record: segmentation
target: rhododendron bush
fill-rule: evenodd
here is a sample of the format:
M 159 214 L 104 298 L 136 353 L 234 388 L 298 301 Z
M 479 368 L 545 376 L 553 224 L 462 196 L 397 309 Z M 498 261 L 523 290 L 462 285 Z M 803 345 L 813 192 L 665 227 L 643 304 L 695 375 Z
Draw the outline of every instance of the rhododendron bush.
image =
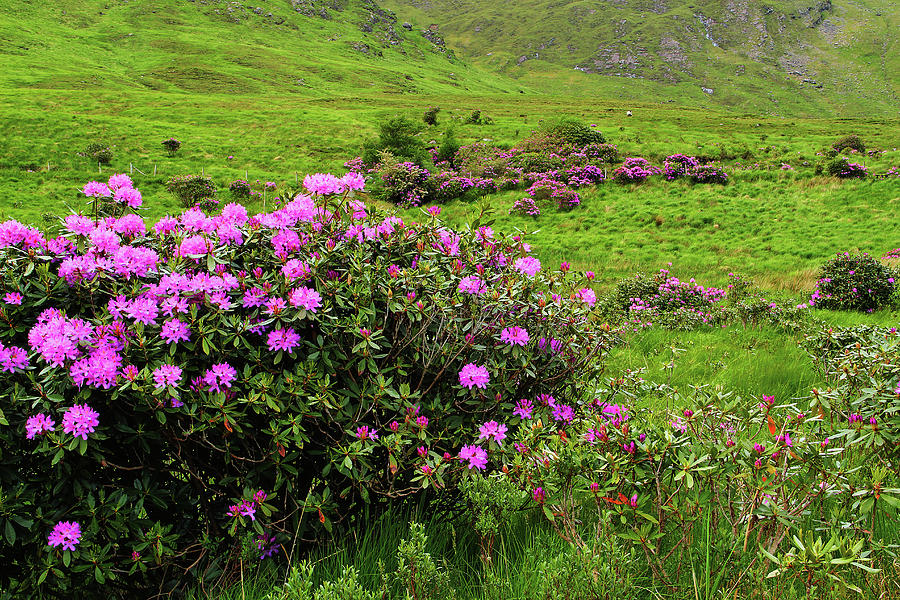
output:
M 275 212 L 250 216 L 241 204 L 227 204 L 214 216 L 195 208 L 150 224 L 134 212 L 136 193 L 112 193 L 133 186 L 126 176 L 87 188 L 93 199 L 90 214 L 65 217 L 63 234 L 55 239 L 13 221 L 1 224 L 0 364 L 5 392 L 0 410 L 0 587 L 22 594 L 103 587 L 105 595 L 145 585 L 164 590 L 221 572 L 237 538 L 256 538 L 263 556 L 301 537 L 308 539 L 348 518 L 364 502 L 454 485 L 460 474 L 484 468 L 507 428 L 497 422 L 544 395 L 575 399 L 596 375 L 607 335 L 590 318 L 593 295 L 581 275 L 540 265 L 523 239 L 496 236 L 487 225 L 456 232 L 442 226 L 434 209 L 417 225 L 366 207 L 359 199 L 364 180 L 352 172 L 343 178 L 318 173 L 304 182 L 311 195 L 299 195 Z

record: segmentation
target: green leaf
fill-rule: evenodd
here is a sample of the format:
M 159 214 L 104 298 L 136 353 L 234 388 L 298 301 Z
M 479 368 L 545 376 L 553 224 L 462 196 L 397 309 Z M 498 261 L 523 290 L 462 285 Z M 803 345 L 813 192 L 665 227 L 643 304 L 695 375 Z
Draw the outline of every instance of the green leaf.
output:
M 542 504 L 542 509 L 544 514 L 549 521 L 554 522 L 555 522 L 555 517 L 552 512 L 546 504 Z
M 5 524 L 5 531 L 4 531 L 6 539 L 9 545 L 14 545 L 16 540 L 16 533 L 11 521 L 7 520 Z

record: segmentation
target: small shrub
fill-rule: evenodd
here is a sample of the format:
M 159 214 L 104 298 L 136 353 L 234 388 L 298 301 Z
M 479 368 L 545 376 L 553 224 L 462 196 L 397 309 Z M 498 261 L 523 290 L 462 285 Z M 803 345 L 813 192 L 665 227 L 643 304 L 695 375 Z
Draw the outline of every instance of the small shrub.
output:
M 456 155 L 460 148 L 460 144 L 456 138 L 454 128 L 450 127 L 444 133 L 440 144 L 435 154 L 434 159 L 435 163 L 447 161 L 453 164 Z
M 537 203 L 545 203 L 550 200 L 554 191 L 566 188 L 565 184 L 559 181 L 544 178 L 534 182 L 526 191 Z
M 539 207 L 532 198 L 526 197 L 515 201 L 514 205 L 509 209 L 509 214 L 516 214 L 535 217 L 540 216 L 541 212 Z
M 388 151 L 396 158 L 421 165 L 425 164 L 428 158 L 424 143 L 418 136 L 421 127 L 406 117 L 400 116 L 388 119 L 379 125 L 379 138 L 367 140 L 363 146 L 362 158 L 365 165 L 375 165 L 379 163 L 382 152 Z
M 691 169 L 690 174 L 692 183 L 709 183 L 726 184 L 728 180 L 728 176 L 725 170 L 720 166 L 712 164 L 707 164 L 703 165 L 699 165 Z
M 423 113 L 423 120 L 426 125 L 433 126 L 437 124 L 437 114 L 441 109 L 438 107 L 430 107 Z
M 409 161 L 399 162 L 392 156 L 384 156 L 378 168 L 382 186 L 382 199 L 402 207 L 418 206 L 435 198 L 434 181 L 429 181 L 430 175 L 429 171 Z
M 487 115 L 483 115 L 481 110 L 476 109 L 465 119 L 464 123 L 468 124 L 483 125 L 488 125 L 493 124 L 493 119 Z
M 427 538 L 422 524 L 416 523 L 411 523 L 409 536 L 400 542 L 397 552 L 397 568 L 390 578 L 396 587 L 402 590 L 406 593 L 405 597 L 417 600 L 453 600 L 455 596 L 455 591 L 451 585 L 449 575 L 446 569 L 438 566 L 430 554 L 425 549 Z
M 576 191 L 566 188 L 562 188 L 558 189 L 554 189 L 550 195 L 550 200 L 555 203 L 559 210 L 570 210 L 579 205 L 580 203 L 580 196 Z
M 857 163 L 851 163 L 846 157 L 837 157 L 828 163 L 827 168 L 827 172 L 831 175 L 843 179 L 861 179 L 867 177 L 868 171 L 866 167 Z
M 588 158 L 597 160 L 606 163 L 614 163 L 619 161 L 619 154 L 617 145 L 605 143 L 591 143 L 583 146 L 582 151 Z
M 699 165 L 699 161 L 694 157 L 681 154 L 666 156 L 664 163 L 664 175 L 667 180 L 671 181 L 688 175 L 693 169 Z
M 174 156 L 182 145 L 180 141 L 175 138 L 168 138 L 162 142 L 162 145 L 167 152 L 169 156 Z
M 231 182 L 229 186 L 229 190 L 232 196 L 236 199 L 245 199 L 250 198 L 252 190 L 248 181 L 238 179 Z
M 625 159 L 622 165 L 613 172 L 613 178 L 617 183 L 624 184 L 645 182 L 650 176 L 661 173 L 659 168 L 652 165 L 646 159 L 638 157 L 630 157 Z
M 815 289 L 809 302 L 820 308 L 828 309 L 872 311 L 888 304 L 896 288 L 895 273 L 888 267 L 866 253 L 852 254 L 846 252 L 838 254 L 821 267 Z
M 172 178 L 166 184 L 167 190 L 177 197 L 184 208 L 190 208 L 204 201 L 211 202 L 215 197 L 217 190 L 211 178 L 199 175 L 180 175 Z
M 854 134 L 850 134 L 839 139 L 832 145 L 832 149 L 837 153 L 844 152 L 848 150 L 853 150 L 860 153 L 865 153 L 866 147 L 859 135 Z
M 586 125 L 579 120 L 569 117 L 563 117 L 545 124 L 541 131 L 548 136 L 555 138 L 579 148 L 594 144 L 605 144 L 605 139 L 603 134 L 599 131 Z
M 79 152 L 79 156 L 92 159 L 92 161 L 105 165 L 109 165 L 113 157 L 113 150 L 109 145 L 97 142 L 94 142 L 87 145 L 83 151 Z

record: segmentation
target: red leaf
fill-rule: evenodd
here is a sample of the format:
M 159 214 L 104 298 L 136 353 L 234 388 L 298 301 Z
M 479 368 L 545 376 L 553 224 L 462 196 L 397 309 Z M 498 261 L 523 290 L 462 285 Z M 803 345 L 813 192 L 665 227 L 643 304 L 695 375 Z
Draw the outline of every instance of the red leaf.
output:
M 777 429 L 774 420 L 770 414 L 767 418 L 768 418 L 768 428 L 771 435 L 776 435 Z

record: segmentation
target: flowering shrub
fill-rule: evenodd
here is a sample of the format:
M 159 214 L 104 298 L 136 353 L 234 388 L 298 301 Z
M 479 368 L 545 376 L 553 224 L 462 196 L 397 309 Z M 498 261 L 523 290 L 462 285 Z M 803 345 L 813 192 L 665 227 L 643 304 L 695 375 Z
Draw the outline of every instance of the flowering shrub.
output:
M 168 138 L 162 142 L 162 145 L 168 154 L 170 156 L 174 156 L 181 147 L 181 142 L 175 138 Z
M 559 188 L 553 190 L 550 195 L 550 200 L 555 203 L 559 210 L 570 210 L 580 204 L 580 198 L 578 193 L 573 190 L 565 188 Z
M 541 212 L 539 208 L 533 199 L 529 197 L 516 200 L 510 209 L 508 214 L 516 214 L 535 217 L 540 216 Z
M 692 182 L 697 183 L 712 183 L 725 184 L 728 180 L 728 176 L 724 168 L 718 165 L 710 164 L 694 166 L 690 171 L 690 177 Z
M 181 175 L 170 178 L 166 184 L 167 190 L 173 194 L 181 203 L 183 207 L 189 208 L 201 203 L 213 206 L 218 203 L 215 199 L 217 190 L 211 178 L 199 175 Z
M 861 153 L 865 153 L 866 149 L 864 141 L 856 134 L 850 134 L 838 139 L 831 147 L 835 154 L 839 154 L 847 150 L 852 150 Z
M 831 175 L 843 179 L 852 179 L 856 178 L 860 179 L 864 178 L 868 175 L 868 171 L 866 167 L 858 163 L 851 163 L 846 157 L 838 157 L 827 164 L 827 172 Z
M 377 166 L 382 185 L 382 198 L 401 207 L 419 206 L 432 200 L 434 196 L 433 181 L 429 181 L 429 171 L 411 162 L 398 162 L 391 158 L 387 157 Z
M 246 199 L 250 198 L 252 191 L 250 183 L 244 180 L 237 179 L 231 182 L 229 186 L 229 190 L 235 199 Z
M 821 267 L 815 289 L 809 303 L 824 309 L 857 310 L 871 311 L 888 304 L 896 288 L 896 273 L 876 259 L 865 253 L 851 255 L 848 251 L 837 255 Z
M 603 163 L 613 163 L 618 162 L 619 158 L 618 145 L 605 143 L 591 143 L 583 146 L 582 151 L 588 158 L 597 160 Z
M 452 486 L 461 473 L 483 470 L 507 433 L 499 419 L 522 399 L 564 394 L 599 374 L 598 355 L 608 346 L 607 334 L 589 319 L 590 303 L 576 295 L 582 280 L 568 269 L 547 273 L 520 238 L 499 238 L 484 226 L 456 233 L 433 218 L 419 227 L 365 206 L 349 194 L 361 187 L 361 177 L 315 174 L 303 181 L 315 197 L 297 196 L 275 212 L 250 216 L 241 204 L 228 204 L 215 217 L 195 208 L 150 225 L 134 212 L 103 213 L 94 197 L 96 217 L 69 215 L 64 236 L 51 239 L 13 220 L 0 224 L 3 303 L 0 307 L 0 373 L 6 393 L 0 420 L 0 484 L 3 490 L 0 586 L 14 594 L 107 595 L 112 586 L 168 591 L 220 570 L 233 536 L 257 539 L 261 556 L 298 535 L 307 538 L 351 516 L 369 497 L 399 498 L 425 489 Z
M 618 183 L 622 184 L 643 182 L 653 175 L 661 172 L 659 168 L 652 165 L 645 159 L 637 157 L 628 157 L 613 173 L 613 179 Z
M 562 190 L 566 188 L 565 183 L 552 179 L 540 179 L 532 184 L 526 191 L 534 200 L 535 202 L 544 203 L 551 200 L 553 193 L 558 190 Z
M 681 153 L 667 156 L 664 162 L 664 175 L 667 180 L 671 181 L 688 175 L 693 169 L 699 165 L 699 161 L 694 157 L 688 156 Z

